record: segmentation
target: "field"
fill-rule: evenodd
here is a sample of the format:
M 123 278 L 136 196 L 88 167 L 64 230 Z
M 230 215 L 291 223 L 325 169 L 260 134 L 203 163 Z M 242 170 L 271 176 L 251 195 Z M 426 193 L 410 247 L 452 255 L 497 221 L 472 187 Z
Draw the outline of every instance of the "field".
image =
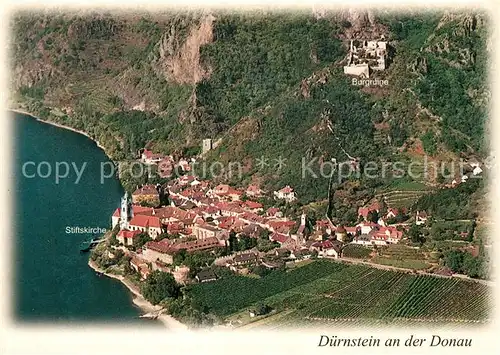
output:
M 349 258 L 356 258 L 365 259 L 369 258 L 374 249 L 360 245 L 352 244 L 348 244 L 343 248 L 342 253 L 343 256 Z
M 414 322 L 419 323 L 447 324 L 482 323 L 488 321 L 490 293 L 489 287 L 483 284 L 460 279 L 407 274 L 393 271 L 381 270 L 359 265 L 348 265 L 326 260 L 320 260 L 292 271 L 274 274 L 258 279 L 235 277 L 194 286 L 191 292 L 194 300 L 207 310 L 242 326 L 279 328 L 327 325 L 393 324 Z M 261 303 L 269 306 L 274 310 L 268 315 L 249 319 L 247 310 Z

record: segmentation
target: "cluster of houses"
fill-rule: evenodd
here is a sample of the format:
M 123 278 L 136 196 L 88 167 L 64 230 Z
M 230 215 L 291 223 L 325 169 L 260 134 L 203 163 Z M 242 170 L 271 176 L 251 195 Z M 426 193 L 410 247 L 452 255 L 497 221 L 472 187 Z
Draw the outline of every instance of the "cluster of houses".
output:
M 320 257 L 341 257 L 342 249 L 346 243 L 351 243 L 370 246 L 399 243 L 403 236 L 403 230 L 393 225 L 387 225 L 387 220 L 396 217 L 401 211 L 389 208 L 386 214 L 375 223 L 370 220 L 374 211 L 380 215 L 382 206 L 377 201 L 366 207 L 359 208 L 358 213 L 362 221 L 353 226 L 337 226 L 327 219 L 309 221 L 304 213 L 298 222 L 287 217 L 276 207 L 266 208 L 257 200 L 266 193 L 257 186 L 252 184 L 245 189 L 237 189 L 225 184 L 214 186 L 207 180 L 201 180 L 192 175 L 184 175 L 170 181 L 163 187 L 168 193 L 169 206 L 159 207 L 144 207 L 139 204 L 138 196 L 158 194 L 155 186 L 143 187 L 134 192 L 131 200 L 127 194 L 122 198 L 121 206 L 112 215 L 112 226 L 120 229 L 116 236 L 117 240 L 125 246 L 135 245 L 143 232 L 151 238 L 134 256 L 134 268 L 147 276 L 147 265 L 152 264 L 157 268 L 171 268 L 175 254 L 184 249 L 188 253 L 198 251 L 209 251 L 222 247 L 228 246 L 230 237 L 234 235 L 238 238 L 245 236 L 252 238 L 267 238 L 276 244 L 278 249 L 287 250 L 295 259 L 313 252 Z M 261 263 L 258 253 L 237 255 L 225 265 L 232 268 L 249 263 Z M 296 199 L 295 193 L 289 185 L 273 193 L 275 198 L 290 201 Z M 425 223 L 425 215 L 421 213 L 416 217 Z M 169 238 L 158 238 L 164 233 L 168 234 Z

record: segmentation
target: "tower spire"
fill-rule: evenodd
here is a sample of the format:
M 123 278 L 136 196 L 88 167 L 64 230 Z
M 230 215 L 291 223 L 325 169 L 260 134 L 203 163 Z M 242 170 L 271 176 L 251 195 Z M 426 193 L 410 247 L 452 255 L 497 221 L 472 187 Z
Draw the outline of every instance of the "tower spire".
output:
M 128 229 L 128 222 L 132 219 L 133 215 L 133 210 L 131 201 L 129 197 L 128 192 L 125 192 L 125 193 L 121 200 L 120 221 L 120 229 Z

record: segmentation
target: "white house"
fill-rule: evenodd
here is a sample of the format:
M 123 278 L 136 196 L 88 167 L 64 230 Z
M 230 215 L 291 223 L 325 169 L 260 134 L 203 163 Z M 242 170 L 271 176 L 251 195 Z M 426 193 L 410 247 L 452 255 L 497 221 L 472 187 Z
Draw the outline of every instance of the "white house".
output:
M 416 213 L 415 224 L 418 225 L 422 225 L 426 223 L 428 217 L 425 211 L 417 211 Z
M 274 191 L 274 196 L 279 199 L 282 199 L 288 202 L 291 202 L 297 199 L 294 190 L 288 185 L 283 188 L 277 191 Z
M 476 176 L 482 173 L 483 170 L 478 166 L 476 166 L 475 168 L 474 166 L 473 172 L 472 172 L 474 176 Z
M 361 234 L 368 234 L 373 230 L 379 227 L 378 226 L 376 223 L 370 222 L 363 222 L 359 224 L 358 223 L 357 227 L 360 227 Z
M 367 246 L 371 246 L 373 245 L 370 236 L 366 234 L 361 234 L 353 239 L 351 243 L 354 244 L 362 245 Z

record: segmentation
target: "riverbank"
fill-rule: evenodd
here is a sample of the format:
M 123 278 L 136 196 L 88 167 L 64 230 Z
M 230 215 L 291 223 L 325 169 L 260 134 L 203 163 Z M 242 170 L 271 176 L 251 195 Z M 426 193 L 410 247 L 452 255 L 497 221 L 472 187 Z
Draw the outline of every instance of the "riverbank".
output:
M 30 116 L 34 118 L 38 121 L 47 124 L 60 128 L 72 131 L 74 132 L 85 136 L 94 142 L 100 149 L 104 151 L 107 156 L 109 157 L 109 155 L 106 151 L 105 147 L 104 146 L 100 144 L 100 142 L 93 138 L 87 133 L 84 131 L 76 129 L 72 127 L 61 124 L 51 121 L 42 119 L 33 114 L 22 109 L 16 108 L 18 109 L 11 108 L 7 109 L 12 112 L 13 112 Z
M 93 261 L 89 259 L 88 265 L 94 270 L 101 273 L 106 276 L 120 281 L 127 287 L 134 296 L 133 301 L 134 304 L 146 313 L 160 312 L 163 309 L 159 306 L 155 306 L 145 299 L 135 285 L 134 285 L 122 276 L 108 273 L 98 267 Z M 169 315 L 161 312 L 157 319 L 164 324 L 167 329 L 177 331 L 184 331 L 188 329 L 188 327 L 173 317 Z

